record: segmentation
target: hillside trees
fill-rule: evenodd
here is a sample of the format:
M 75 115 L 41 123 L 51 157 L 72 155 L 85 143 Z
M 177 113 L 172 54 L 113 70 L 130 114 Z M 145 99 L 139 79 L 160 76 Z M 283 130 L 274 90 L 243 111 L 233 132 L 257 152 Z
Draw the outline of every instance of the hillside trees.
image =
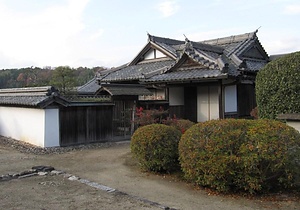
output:
M 54 84 L 50 82 L 53 76 L 54 71 L 53 68 L 45 67 L 46 68 L 32 67 L 25 67 L 27 68 L 13 69 L 4 69 L 0 70 L 0 88 L 17 88 L 28 87 L 41 86 L 45 86 Z M 75 86 L 80 86 L 84 84 L 94 77 L 97 72 L 107 68 L 101 67 L 95 67 L 91 68 L 83 67 L 79 67 L 77 68 L 71 68 L 74 74 L 73 76 L 75 80 Z
M 60 66 L 54 69 L 56 70 L 53 71 L 53 75 L 51 79 L 50 84 L 54 86 L 59 89 L 62 94 L 66 94 L 70 92 L 76 85 L 76 81 L 74 77 L 75 75 L 73 70 L 68 66 Z

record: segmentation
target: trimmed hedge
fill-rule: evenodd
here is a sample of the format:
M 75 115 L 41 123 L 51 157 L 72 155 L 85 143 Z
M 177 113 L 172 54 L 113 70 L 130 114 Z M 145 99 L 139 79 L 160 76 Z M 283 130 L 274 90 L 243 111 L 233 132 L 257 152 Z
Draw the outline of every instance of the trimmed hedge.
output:
M 131 139 L 131 151 L 133 155 L 137 159 L 139 163 L 142 168 L 149 171 L 160 172 L 170 172 L 179 169 L 178 154 L 178 143 L 181 137 L 180 131 L 173 127 L 161 124 L 151 124 L 138 128 L 134 133 Z
M 191 127 L 195 124 L 195 123 L 189 120 L 183 119 L 179 119 L 173 118 L 175 119 L 171 119 L 165 120 L 164 119 L 163 124 L 172 126 L 179 130 L 182 134 Z
M 269 63 L 262 69 L 258 73 L 256 79 L 256 96 L 258 108 L 259 118 L 276 119 L 278 114 L 295 113 L 299 113 L 300 111 L 300 52 L 296 52 L 277 59 Z
M 179 160 L 186 179 L 198 185 L 213 188 L 220 192 L 237 191 L 243 191 L 251 193 L 264 192 L 277 189 L 290 188 L 295 184 L 295 180 L 299 175 L 299 164 L 295 161 L 299 160 L 300 144 L 300 136 L 299 132 L 283 123 L 277 121 L 267 120 L 245 120 L 227 119 L 225 120 L 214 120 L 196 124 L 183 134 L 179 144 Z

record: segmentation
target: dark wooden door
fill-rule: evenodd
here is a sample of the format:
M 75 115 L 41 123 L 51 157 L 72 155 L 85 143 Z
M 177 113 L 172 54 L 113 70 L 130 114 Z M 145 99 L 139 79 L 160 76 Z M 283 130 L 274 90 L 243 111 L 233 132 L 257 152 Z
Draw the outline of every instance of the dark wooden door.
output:
M 192 120 L 190 121 L 197 122 L 197 88 L 196 86 L 192 86 L 190 87 L 185 87 L 184 92 L 184 101 L 185 105 L 184 109 L 185 115 L 185 119 Z
M 115 104 L 113 110 L 113 136 L 114 140 L 123 139 L 130 139 L 132 130 L 132 117 L 134 106 L 134 101 L 130 100 L 115 100 L 114 102 Z
M 103 142 L 112 140 L 112 116 L 113 106 L 78 106 L 76 107 L 65 107 L 60 109 L 60 145 L 65 146 L 90 143 L 95 142 Z

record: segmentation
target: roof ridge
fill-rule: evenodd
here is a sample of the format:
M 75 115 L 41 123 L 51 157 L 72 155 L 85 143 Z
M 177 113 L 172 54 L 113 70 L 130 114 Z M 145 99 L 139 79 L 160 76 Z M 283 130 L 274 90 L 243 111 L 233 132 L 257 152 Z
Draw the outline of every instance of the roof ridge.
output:
M 167 38 L 163 37 L 155 36 L 148 34 L 148 41 L 156 42 L 165 43 L 172 45 L 184 44 L 186 42 L 184 41 L 175 39 Z
M 256 31 L 242 34 L 234 35 L 218 38 L 212 39 L 201 41 L 199 42 L 201 43 L 217 45 L 228 44 L 234 43 L 249 39 L 253 39 L 256 38 L 256 34 L 258 31 L 257 29 Z
M 218 46 L 205 43 L 192 41 L 190 42 L 192 43 L 194 48 L 200 48 L 201 50 L 205 50 L 213 52 L 222 53 L 224 49 L 223 47 Z
M 34 94 L 48 95 L 54 92 L 58 92 L 58 90 L 52 86 L 42 86 L 40 87 L 34 87 L 16 88 L 12 88 L 0 89 L 0 95 L 3 94 L 31 94 L 36 93 Z

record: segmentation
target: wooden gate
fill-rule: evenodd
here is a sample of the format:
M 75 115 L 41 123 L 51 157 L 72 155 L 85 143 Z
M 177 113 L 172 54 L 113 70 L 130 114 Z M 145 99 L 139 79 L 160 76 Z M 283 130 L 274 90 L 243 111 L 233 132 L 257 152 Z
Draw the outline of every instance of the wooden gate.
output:
M 100 106 L 84 106 L 64 107 L 60 109 L 60 146 L 66 146 L 78 144 L 85 144 L 95 142 L 106 142 L 112 140 L 113 133 L 112 129 L 113 125 L 112 121 L 113 111 L 113 105 L 102 105 Z
M 135 105 L 134 107 L 134 101 L 130 100 L 115 100 L 114 103 L 115 103 L 113 111 L 113 138 L 116 140 L 123 140 L 127 139 L 129 140 L 133 131 L 133 125 L 132 118 Z

